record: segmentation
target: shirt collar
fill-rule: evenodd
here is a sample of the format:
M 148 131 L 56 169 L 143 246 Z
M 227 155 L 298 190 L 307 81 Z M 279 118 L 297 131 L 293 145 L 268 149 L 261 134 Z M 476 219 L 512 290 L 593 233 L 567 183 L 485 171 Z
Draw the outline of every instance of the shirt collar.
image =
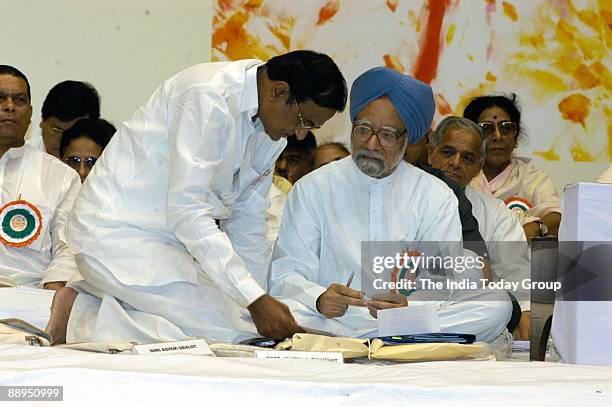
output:
M 374 178 L 367 175 L 360 170 L 353 159 L 351 157 L 351 167 L 358 181 L 363 184 L 369 187 L 381 186 L 385 186 L 392 182 L 404 168 L 407 164 L 402 160 L 391 174 L 383 178 Z
M 26 144 L 24 142 L 24 145 L 20 147 L 15 147 L 11 148 L 5 152 L 1 159 L 7 160 L 11 159 L 22 158 L 25 153 L 26 148 Z
M 246 68 L 245 73 L 245 85 L 241 103 L 240 112 L 246 112 L 249 118 L 251 118 L 257 114 L 258 108 L 258 99 L 257 76 L 258 67 L 264 64 L 262 61 L 254 61 L 253 64 Z

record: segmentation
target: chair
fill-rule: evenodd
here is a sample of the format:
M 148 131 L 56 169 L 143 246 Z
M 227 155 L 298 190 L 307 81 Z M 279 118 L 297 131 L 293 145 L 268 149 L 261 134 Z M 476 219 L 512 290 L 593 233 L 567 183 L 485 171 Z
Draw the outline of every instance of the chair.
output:
M 545 361 L 546 350 L 552 322 L 552 316 L 554 308 L 555 296 L 555 291 L 551 289 L 547 290 L 543 289 L 532 289 L 531 294 L 531 324 L 530 347 L 530 361 Z M 531 243 L 531 281 L 553 282 L 557 282 L 559 260 L 558 255 L 558 241 L 557 237 L 551 236 L 532 238 Z

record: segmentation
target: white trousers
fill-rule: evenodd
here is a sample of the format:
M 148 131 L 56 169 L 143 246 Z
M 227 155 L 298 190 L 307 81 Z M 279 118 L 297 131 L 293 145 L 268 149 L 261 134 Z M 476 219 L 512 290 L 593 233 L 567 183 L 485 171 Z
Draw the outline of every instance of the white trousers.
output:
M 67 334 L 67 343 L 85 342 L 124 342 L 149 343 L 182 340 L 192 337 L 202 337 L 216 341 L 233 342 L 260 336 L 252 322 L 249 312 L 226 295 L 218 288 L 201 272 L 198 284 L 181 281 L 154 287 L 127 285 L 121 283 L 95 259 L 79 254 L 77 258 L 80 270 L 96 270 L 87 274 L 87 281 L 81 276 L 76 277 L 67 284 L 79 292 L 69 318 Z
M 489 290 L 454 291 L 449 299 L 437 301 L 425 301 L 421 300 L 427 293 L 417 291 L 408 297 L 409 305 L 433 304 L 439 317 L 441 332 L 472 334 L 476 335 L 476 341 L 491 342 L 503 332 L 511 317 L 512 307 L 510 299 L 506 292 Z M 337 318 L 328 318 L 302 304 L 290 299 L 279 299 L 289 306 L 299 325 L 309 330 L 325 332 L 340 336 L 369 338 L 378 336 L 377 331 L 377 319 L 370 315 L 368 309 L 364 307 L 350 306 L 344 316 Z

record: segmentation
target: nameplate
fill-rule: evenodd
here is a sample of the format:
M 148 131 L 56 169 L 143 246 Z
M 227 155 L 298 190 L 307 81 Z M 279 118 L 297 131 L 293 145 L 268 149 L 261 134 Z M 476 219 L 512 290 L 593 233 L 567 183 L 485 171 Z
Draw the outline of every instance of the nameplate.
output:
M 303 360 L 315 360 L 343 364 L 344 360 L 341 352 L 319 352 L 297 351 L 287 351 L 265 350 L 255 350 L 255 358 L 262 359 L 280 359 Z
M 214 354 L 207 343 L 204 339 L 196 339 L 194 340 L 190 340 L 171 342 L 160 343 L 139 345 L 135 345 L 132 350 L 132 354 L 146 355 L 186 354 L 204 356 L 214 356 Z

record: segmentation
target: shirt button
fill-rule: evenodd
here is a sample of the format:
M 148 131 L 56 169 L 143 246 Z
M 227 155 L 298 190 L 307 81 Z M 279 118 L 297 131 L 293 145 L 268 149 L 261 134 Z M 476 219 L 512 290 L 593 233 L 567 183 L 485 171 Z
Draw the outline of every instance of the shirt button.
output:
M 378 210 L 378 206 L 374 206 L 374 210 L 377 211 Z

